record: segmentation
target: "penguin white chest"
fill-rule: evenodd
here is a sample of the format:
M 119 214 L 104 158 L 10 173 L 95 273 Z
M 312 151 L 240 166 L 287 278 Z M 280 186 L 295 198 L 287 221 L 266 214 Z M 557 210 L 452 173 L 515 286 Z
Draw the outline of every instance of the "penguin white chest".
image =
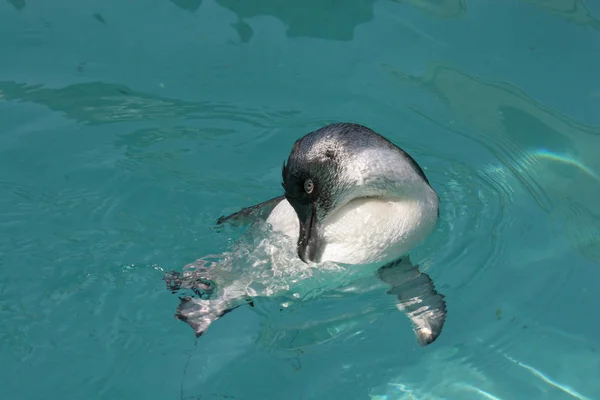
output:
M 369 198 L 360 198 L 352 201 L 330 215 L 323 222 L 319 242 L 320 253 L 318 257 L 320 262 L 334 262 L 348 264 L 360 264 L 385 263 L 393 261 L 405 254 L 431 234 L 437 222 L 437 200 L 389 200 Z M 271 213 L 267 220 L 273 230 L 281 232 L 296 243 L 299 235 L 299 224 L 296 212 L 284 198 Z

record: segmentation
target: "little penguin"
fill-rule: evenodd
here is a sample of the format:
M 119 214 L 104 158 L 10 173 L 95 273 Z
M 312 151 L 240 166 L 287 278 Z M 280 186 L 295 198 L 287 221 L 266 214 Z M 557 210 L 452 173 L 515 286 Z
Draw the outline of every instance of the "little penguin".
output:
M 235 261 L 210 267 L 199 265 L 183 273 L 172 271 L 164 275 L 168 288 L 175 293 L 184 288 L 192 290 L 196 296 L 183 296 L 175 316 L 192 327 L 199 338 L 213 322 L 242 304 L 253 305 L 254 298 L 283 296 L 298 298 L 302 287 L 305 293 L 318 287 L 321 292 L 333 289 L 355 277 L 369 275 L 389 286 L 387 293 L 395 296 L 396 307 L 410 319 L 418 343 L 423 347 L 432 343 L 439 337 L 445 322 L 447 309 L 444 295 L 437 292 L 431 278 L 411 263 L 408 253 L 433 233 L 439 218 L 439 198 L 422 169 L 408 153 L 368 127 L 353 123 L 343 122 L 328 125 L 307 134 L 295 142 L 282 168 L 282 185 L 284 194 L 217 220 L 217 225 L 228 223 L 249 225 L 263 224 L 269 228 L 260 232 L 271 236 L 269 240 L 260 240 Z M 238 269 L 231 263 L 245 263 L 253 264 L 247 269 Z M 262 253 L 251 253 L 257 249 L 262 249 Z M 317 274 L 325 270 L 325 278 Z

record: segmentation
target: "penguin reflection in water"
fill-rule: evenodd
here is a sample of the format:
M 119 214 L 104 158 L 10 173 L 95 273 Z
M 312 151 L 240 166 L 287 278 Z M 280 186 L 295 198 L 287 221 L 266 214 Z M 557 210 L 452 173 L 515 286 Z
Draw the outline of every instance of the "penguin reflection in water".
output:
M 201 264 L 193 265 L 182 273 L 168 272 L 164 278 L 170 290 L 190 289 L 195 295 L 181 296 L 175 317 L 191 326 L 200 337 L 214 321 L 240 305 L 253 303 L 254 298 L 264 297 L 298 299 L 341 288 L 359 278 L 372 277 L 388 287 L 387 293 L 395 297 L 396 307 L 410 319 L 418 342 L 422 347 L 432 343 L 440 334 L 446 318 L 446 306 L 443 295 L 437 292 L 430 277 L 411 263 L 408 253 L 431 234 L 437 224 L 439 199 L 422 170 L 412 157 L 388 140 L 365 126 L 348 123 L 336 123 L 311 132 L 295 142 L 282 169 L 284 195 L 244 209 L 218 220 L 217 224 L 231 223 L 249 225 L 259 239 L 237 248 L 210 267 Z

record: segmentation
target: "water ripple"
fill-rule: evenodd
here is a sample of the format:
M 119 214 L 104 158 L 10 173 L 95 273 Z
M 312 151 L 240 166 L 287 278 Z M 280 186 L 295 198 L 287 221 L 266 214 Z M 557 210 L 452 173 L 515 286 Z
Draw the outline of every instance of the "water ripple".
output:
M 424 243 L 422 251 L 418 249 L 418 254 L 423 254 L 422 266 L 426 269 L 432 269 L 447 284 L 452 286 L 454 291 L 473 285 L 475 280 L 502 262 L 506 255 L 508 245 L 504 240 L 511 231 L 518 234 L 526 229 L 526 224 L 516 216 L 514 208 L 515 196 L 515 189 L 499 177 L 485 169 L 485 165 L 474 166 L 456 161 L 456 153 L 445 153 L 438 149 L 428 148 L 425 164 L 435 166 L 428 173 L 429 178 L 438 189 L 440 200 L 440 220 L 437 231 Z
M 488 286 L 495 273 L 492 269 L 502 268 L 507 278 L 515 273 L 513 295 L 522 297 L 522 301 L 552 299 L 555 294 L 563 291 L 576 267 L 571 261 L 557 271 L 545 267 L 552 259 L 554 263 L 565 263 L 562 259 L 567 254 L 568 247 L 559 245 L 547 250 L 545 240 L 539 240 L 553 232 L 559 239 L 570 238 L 576 246 L 597 243 L 597 230 L 590 231 L 590 212 L 581 206 L 582 196 L 570 202 L 559 201 L 557 188 L 562 185 L 545 165 L 537 153 L 521 148 L 508 138 L 496 137 L 492 145 L 486 145 L 477 137 L 450 127 L 445 128 L 487 148 L 496 159 L 474 168 L 450 162 L 439 171 L 447 171 L 443 177 L 432 176 L 433 181 L 445 182 L 440 194 L 442 201 L 442 217 L 440 235 L 427 243 L 428 255 L 426 263 L 439 266 L 440 279 L 452 284 L 454 293 L 460 289 L 469 288 L 476 290 L 476 281 L 485 281 Z M 517 286 L 525 282 L 523 271 L 530 269 L 538 275 L 523 293 L 515 292 Z M 444 158 L 439 154 L 432 154 L 437 163 L 444 165 Z M 454 266 L 451 274 L 447 272 L 446 265 Z M 528 243 L 528 246 L 517 246 L 517 243 Z M 569 206 L 570 212 L 565 213 L 565 205 Z M 598 189 L 596 183 L 589 187 Z M 509 336 L 502 340 L 511 340 Z M 548 185 L 552 179 L 553 186 Z
M 527 223 L 541 228 L 545 221 L 551 221 L 558 243 L 564 243 L 565 233 L 570 245 L 577 249 L 592 262 L 600 265 L 600 242 L 594 222 L 598 219 L 594 199 L 600 196 L 600 186 L 597 172 L 600 168 L 594 149 L 598 147 L 600 127 L 585 125 L 542 104 L 519 88 L 511 84 L 487 82 L 465 71 L 438 63 L 432 63 L 421 77 L 392 70 L 393 74 L 402 81 L 416 84 L 446 106 L 450 112 L 443 124 L 435 121 L 445 129 L 476 142 L 493 155 L 495 161 L 486 168 L 486 176 L 496 175 L 495 181 L 502 181 L 519 195 L 514 197 L 520 201 L 514 205 L 522 209 L 528 209 L 527 214 L 537 214 L 540 218 L 535 224 Z M 578 213 L 572 214 L 572 208 L 564 200 L 566 195 L 579 205 L 578 210 L 588 210 L 587 215 L 577 219 Z M 432 118 L 418 111 L 421 107 L 411 106 L 414 111 L 427 119 Z M 537 207 L 531 207 L 522 194 L 535 201 Z M 560 245 L 553 250 L 559 254 L 568 250 Z M 459 125 L 466 125 L 462 131 L 454 128 Z M 561 225 L 567 229 L 561 231 Z

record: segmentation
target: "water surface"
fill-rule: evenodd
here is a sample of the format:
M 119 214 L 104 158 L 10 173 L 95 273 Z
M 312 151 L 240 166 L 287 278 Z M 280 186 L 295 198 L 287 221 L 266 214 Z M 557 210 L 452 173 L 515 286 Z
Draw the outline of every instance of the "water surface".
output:
M 599 328 L 596 293 L 600 279 L 600 159 L 597 155 L 600 144 L 600 3 L 580 0 L 467 1 L 390 0 L 312 1 L 156 0 L 95 2 L 10 0 L 0 3 L 0 227 L 0 355 L 0 397 L 8 399 L 244 399 L 600 399 Z M 178 300 L 163 286 L 162 271 L 181 268 L 200 257 L 229 250 L 237 231 L 213 229 L 217 217 L 280 194 L 281 164 L 295 139 L 334 120 L 358 122 L 377 130 L 414 155 L 441 197 L 441 219 L 436 231 L 413 255 L 447 297 L 449 312 L 443 335 L 431 346 L 419 348 L 404 316 L 391 310 L 383 293 L 372 292 L 314 299 L 281 313 L 279 304 L 266 302 L 228 314 L 196 342 L 190 328 L 172 317 Z

